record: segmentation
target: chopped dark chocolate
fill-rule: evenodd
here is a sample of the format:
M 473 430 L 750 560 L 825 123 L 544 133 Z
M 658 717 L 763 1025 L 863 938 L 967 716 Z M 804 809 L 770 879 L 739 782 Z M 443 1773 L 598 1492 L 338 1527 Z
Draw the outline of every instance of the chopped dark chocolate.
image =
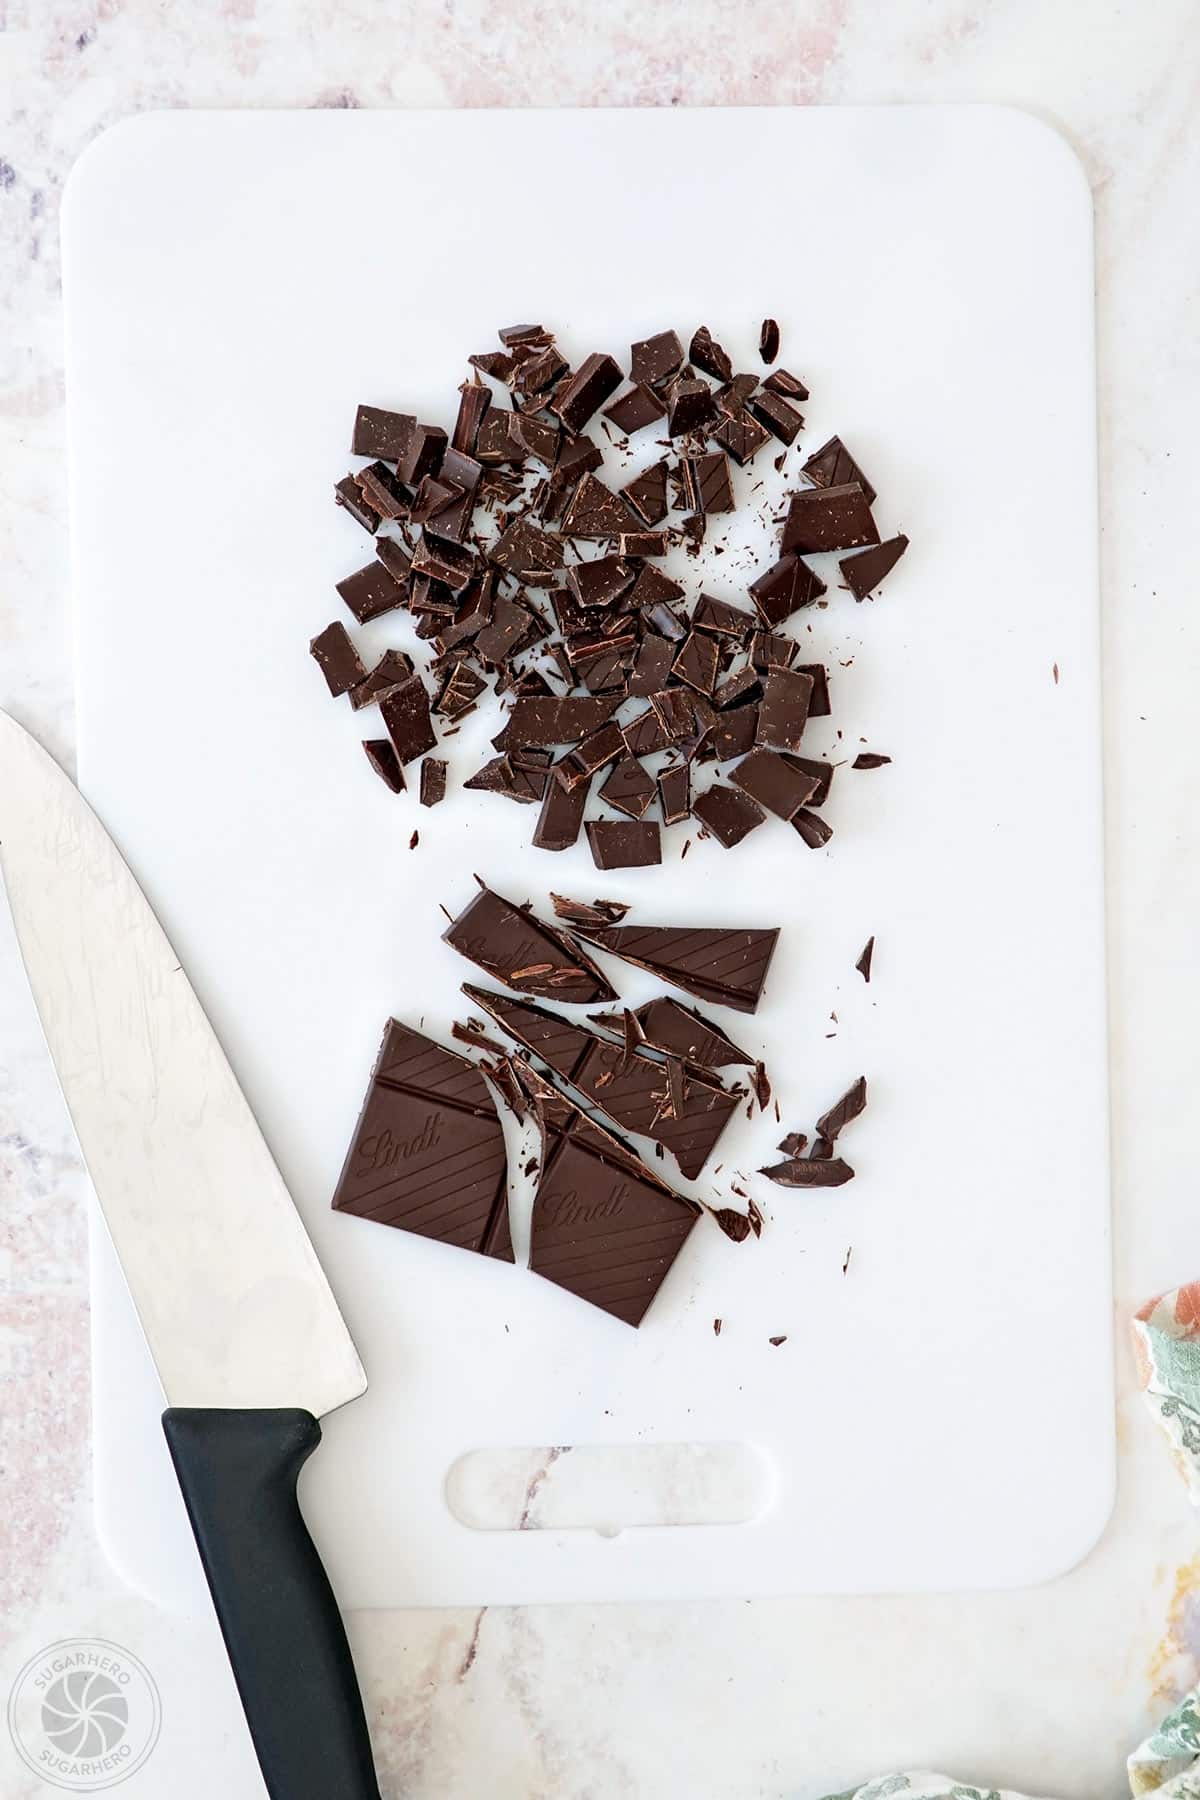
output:
M 824 846 L 832 836 L 832 829 L 819 815 L 801 807 L 793 816 L 790 822 L 809 848 L 819 848 Z
M 442 760 L 426 757 L 421 765 L 419 796 L 420 804 L 427 807 L 432 807 L 440 803 L 446 795 L 448 763 Z
M 683 435 L 703 427 L 716 413 L 716 403 L 711 389 L 702 379 L 681 377 L 672 382 L 666 390 L 668 409 L 668 432 L 671 437 Z
M 688 352 L 691 363 L 722 382 L 729 382 L 733 374 L 732 364 L 728 355 L 721 345 L 714 340 L 708 327 L 700 326 L 693 335 Z
M 761 694 L 761 683 L 759 672 L 752 667 L 746 667 L 739 670 L 718 685 L 713 694 L 714 704 L 721 709 L 742 705 L 745 701 L 758 699 Z
M 564 536 L 614 539 L 637 526 L 637 519 L 623 500 L 589 471 L 582 476 L 572 494 L 559 528 Z
M 356 649 L 345 628 L 340 622 L 333 622 L 309 642 L 310 653 L 317 662 L 331 695 L 338 697 L 358 687 L 366 678 L 367 672 Z
M 748 1216 L 732 1208 L 712 1209 L 711 1215 L 722 1232 L 733 1242 L 740 1243 L 747 1240 L 751 1232 L 751 1224 Z
M 379 704 L 383 722 L 401 763 L 405 764 L 422 756 L 436 745 L 436 735 L 430 717 L 429 695 L 420 676 L 415 674 L 382 694 Z
M 799 490 L 792 497 L 781 540 L 781 549 L 807 553 L 840 550 L 879 542 L 878 534 L 864 490 L 855 482 L 822 488 L 818 487 Z
M 333 1199 L 333 1208 L 512 1262 L 504 1134 L 494 1104 L 479 1070 L 470 1062 L 393 1019 L 386 1028 L 365 1101 Z
M 594 820 L 586 823 L 585 830 L 595 866 L 602 870 L 629 867 L 642 867 L 662 863 L 659 825 L 652 821 L 634 822 L 630 821 Z
M 408 590 L 381 561 L 375 560 L 336 584 L 337 591 L 355 618 L 362 624 L 403 604 Z
M 839 562 L 839 568 L 847 585 L 859 600 L 867 598 L 881 583 L 898 561 L 908 546 L 908 537 L 900 534 Z
M 549 407 L 559 418 L 566 430 L 574 434 L 579 433 L 593 415 L 615 391 L 623 379 L 619 366 L 608 353 L 593 353 L 585 358 L 573 375 L 556 392 Z
M 716 723 L 708 735 L 708 743 L 716 760 L 723 761 L 747 754 L 756 743 L 759 704 L 752 702 L 732 706 L 720 713 Z
M 670 547 L 670 537 L 668 531 L 632 531 L 621 534 L 618 540 L 619 551 L 622 557 L 646 558 L 666 555 Z
M 394 463 L 403 459 L 416 422 L 414 416 L 360 404 L 356 413 L 351 449 L 353 454 Z
M 748 652 L 751 667 L 757 674 L 764 674 L 772 669 L 789 668 L 798 647 L 795 641 L 786 635 L 757 630 L 751 637 Z
M 875 938 L 873 934 L 867 941 L 855 964 L 856 971 L 860 973 L 865 983 L 870 982 L 875 942 Z
M 442 934 L 445 941 L 488 974 L 520 992 L 574 1004 L 615 1000 L 617 995 L 596 964 L 563 932 L 484 887 Z
M 787 398 L 805 401 L 809 399 L 809 390 L 803 382 L 785 369 L 776 367 L 763 381 L 762 386 L 769 391 L 782 395 Z
M 570 924 L 607 925 L 619 924 L 630 910 L 629 904 L 617 901 L 598 898 L 589 903 L 576 901 L 551 891 L 550 897 L 555 916 Z
M 665 458 L 642 471 L 620 489 L 620 493 L 648 528 L 656 526 L 665 518 L 668 510 L 667 493 L 667 463 Z
M 700 999 L 746 1012 L 755 1012 L 779 934 L 778 929 L 619 926 L 597 927 L 573 926 L 574 934 L 643 968 Z
M 749 591 L 762 622 L 768 626 L 777 626 L 799 609 L 812 603 L 826 592 L 826 586 L 796 553 L 789 553 L 782 557 L 751 584 Z
M 792 443 L 804 423 L 802 415 L 781 395 L 771 389 L 765 389 L 760 393 L 749 398 L 746 403 L 747 411 L 778 440 L 788 445 Z
M 731 640 L 734 644 L 743 644 L 756 626 L 755 618 L 743 610 L 702 592 L 693 610 L 692 623 L 694 628 Z
M 582 741 L 557 767 L 556 777 L 564 787 L 571 789 L 588 780 L 602 768 L 625 754 L 627 747 L 622 729 L 615 721 L 611 720 Z
M 377 461 L 355 474 L 354 479 L 366 503 L 381 519 L 396 520 L 409 516 L 410 502 L 406 491 L 382 461 Z
M 780 349 L 780 328 L 774 319 L 764 318 L 760 329 L 759 350 L 763 362 L 769 364 L 775 362 Z
M 816 1129 L 822 1138 L 831 1146 L 835 1143 L 842 1130 L 864 1111 L 867 1101 L 867 1085 L 864 1077 L 859 1077 L 832 1107 L 818 1119 Z
M 471 354 L 468 358 L 468 362 L 479 371 L 507 384 L 515 372 L 515 361 L 513 357 L 501 351 Z
M 518 517 L 509 524 L 489 552 L 490 560 L 506 572 L 532 585 L 542 585 L 552 582 L 563 566 L 564 554 L 561 540 L 542 531 L 527 519 Z
M 385 738 L 363 741 L 363 749 L 371 766 L 394 794 L 404 791 L 406 785 L 402 768 L 391 741 Z
M 660 771 L 657 780 L 660 805 L 664 823 L 669 825 L 681 822 L 690 815 L 690 770 L 687 763 L 669 766 Z
M 655 386 L 662 384 L 678 373 L 684 362 L 684 349 L 678 336 L 673 330 L 667 330 L 649 338 L 633 343 L 631 347 L 631 376 L 633 380 Z
M 542 807 L 532 841 L 535 847 L 552 852 L 565 851 L 577 842 L 588 798 L 590 779 L 568 789 L 552 778 L 547 782 Z
M 601 799 L 616 810 L 633 819 L 642 819 L 654 799 L 656 791 L 655 782 L 636 758 L 626 755 L 616 763 L 599 791 Z
M 759 1172 L 776 1184 L 784 1187 L 807 1189 L 840 1186 L 852 1179 L 855 1172 L 840 1158 L 797 1157 L 763 1168 Z
M 720 450 L 680 456 L 679 470 L 683 494 L 683 504 L 694 512 L 707 514 L 733 511 L 734 505 L 728 459 Z
M 715 686 L 718 672 L 719 652 L 717 644 L 712 637 L 702 632 L 692 632 L 677 651 L 672 668 L 674 678 L 704 694 L 711 695 Z
M 492 741 L 496 748 L 505 749 L 512 745 L 550 746 L 576 744 L 607 721 L 616 709 L 618 700 L 606 697 L 567 697 L 551 699 L 517 699 L 503 729 Z
M 642 612 L 651 628 L 664 636 L 681 638 L 686 635 L 686 629 L 671 608 L 671 603 L 683 596 L 685 590 L 682 585 L 651 564 L 647 564 L 640 572 L 627 598 L 627 605 Z
M 780 750 L 798 751 L 808 715 L 813 688 L 812 676 L 792 670 L 772 667 L 764 678 L 762 700 L 759 706 L 756 737 L 757 745 Z
M 790 820 L 798 809 L 811 799 L 817 784 L 816 779 L 797 770 L 793 765 L 771 750 L 759 748 L 743 759 L 730 773 L 730 780 L 767 810 L 784 820 Z
M 839 437 L 835 436 L 810 456 L 802 467 L 802 473 L 817 486 L 827 488 L 856 482 L 862 489 L 869 504 L 875 502 L 876 492 L 855 460 Z
M 788 1157 L 797 1157 L 802 1154 L 808 1143 L 808 1135 L 803 1132 L 789 1132 L 776 1147 Z
M 631 586 L 636 572 L 620 555 L 605 555 L 598 558 L 573 564 L 567 571 L 568 587 L 579 607 L 609 607 Z
M 604 409 L 604 417 L 610 419 L 617 430 L 627 435 L 632 435 L 665 415 L 666 408 L 659 395 L 645 383 L 635 382 L 628 391 Z
M 708 426 L 708 435 L 719 444 L 739 466 L 746 466 L 769 439 L 770 433 L 747 410 L 733 412 L 723 411 L 716 423 Z
M 795 672 L 810 676 L 814 685 L 808 709 L 809 719 L 830 715 L 831 708 L 827 669 L 821 664 L 796 664 Z
M 405 653 L 395 649 L 385 651 L 375 666 L 350 693 L 351 705 L 354 710 L 359 710 L 368 705 L 377 703 L 381 696 L 393 687 L 406 680 L 414 673 L 413 661 Z
M 642 639 L 629 678 L 628 691 L 631 696 L 644 697 L 662 688 L 668 676 L 675 653 L 674 644 L 648 629 Z
M 712 1069 L 752 1063 L 754 1059 L 731 1040 L 721 1029 L 695 1010 L 668 996 L 659 996 L 640 1007 L 635 1015 L 647 1043 L 651 1048 L 679 1056 L 689 1063 Z
M 874 770 L 890 764 L 892 759 L 889 755 L 871 752 L 863 752 L 856 756 L 851 766 L 856 770 Z
M 713 836 L 726 848 L 734 847 L 764 821 L 764 812 L 749 796 L 721 783 L 716 783 L 692 800 L 692 814 L 702 822 Z
M 667 748 L 675 741 L 665 729 L 660 717 L 651 706 L 635 716 L 622 730 L 624 744 L 630 754 L 637 757 L 646 756 Z
M 808 804 L 818 808 L 825 804 L 829 794 L 834 772 L 832 765 L 826 761 L 810 759 L 802 756 L 789 754 L 784 758 L 793 767 L 802 773 L 811 776 L 816 783 Z M 814 715 L 810 706 L 810 717 Z
M 417 422 L 413 427 L 398 463 L 398 475 L 408 486 L 415 487 L 424 474 L 437 474 L 448 441 L 446 432 L 438 427 Z
M 491 759 L 473 776 L 462 783 L 466 789 L 496 793 L 520 803 L 531 804 L 542 800 L 547 784 L 546 772 L 519 770 L 514 768 L 509 757 L 501 755 Z
M 334 485 L 335 504 L 346 510 L 357 523 L 370 533 L 375 533 L 380 523 L 380 516 L 364 499 L 360 488 L 352 475 L 348 475 Z
M 481 423 L 491 403 L 490 390 L 476 379 L 459 386 L 460 401 L 455 425 L 451 437 L 452 448 L 457 452 L 473 456 L 476 440 Z

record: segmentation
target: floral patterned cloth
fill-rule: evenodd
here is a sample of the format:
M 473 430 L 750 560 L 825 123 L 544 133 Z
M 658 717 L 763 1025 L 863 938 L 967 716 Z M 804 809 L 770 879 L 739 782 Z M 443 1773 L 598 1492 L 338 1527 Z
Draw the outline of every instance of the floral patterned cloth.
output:
M 1193 1504 L 1200 1505 L 1200 1281 L 1188 1284 L 1147 1303 L 1135 1316 L 1133 1328 L 1140 1377 L 1148 1404 L 1164 1430 Z M 1153 1793 L 1161 1800 L 1200 1800 L 1200 1687 L 1191 1690 L 1128 1759 L 1129 1789 L 1133 1799 Z M 827 1800 L 1005 1800 L 1032 1800 L 1013 1792 L 967 1785 L 939 1775 L 918 1772 L 882 1776 Z

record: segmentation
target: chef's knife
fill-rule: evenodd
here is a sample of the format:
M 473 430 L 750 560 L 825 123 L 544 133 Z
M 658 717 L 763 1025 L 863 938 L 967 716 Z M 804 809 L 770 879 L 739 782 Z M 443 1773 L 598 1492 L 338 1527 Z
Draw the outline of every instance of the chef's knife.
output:
M 319 1417 L 362 1394 L 367 1383 L 357 1352 L 285 1185 L 207 1020 L 143 894 L 98 820 L 52 759 L 8 716 L 0 712 L 0 865 L 24 965 L 73 1124 L 169 1403 L 162 1422 L 271 1800 L 380 1800 L 362 1703 L 341 1616 L 295 1498 L 298 1472 L 321 1439 Z

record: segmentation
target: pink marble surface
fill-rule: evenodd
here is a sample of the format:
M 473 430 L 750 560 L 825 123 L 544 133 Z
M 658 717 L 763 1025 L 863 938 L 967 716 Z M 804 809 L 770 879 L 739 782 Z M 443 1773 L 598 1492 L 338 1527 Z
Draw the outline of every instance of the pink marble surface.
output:
M 1097 202 L 1114 1044 L 1118 1304 L 1123 1312 L 1200 1267 L 1200 1214 L 1184 1204 L 1196 1162 L 1191 1119 L 1200 1066 L 1200 969 L 1192 945 L 1200 895 L 1200 834 L 1190 776 L 1200 629 L 1190 522 L 1200 470 L 1196 441 L 1200 18 L 1193 0 L 1129 7 L 1106 0 L 834 0 L 544 6 L 521 0 L 380 6 L 363 0 L 77 0 L 9 0 L 0 23 L 0 700 L 66 759 L 73 743 L 56 206 L 70 162 L 104 125 L 146 107 L 817 103 L 988 99 L 1026 105 L 1064 129 L 1084 158 Z M 878 1767 L 933 1765 L 1068 1800 L 1120 1794 L 1123 1756 L 1165 1701 L 1200 1673 L 1200 1642 L 1188 1625 L 1195 1530 L 1122 1362 L 1120 1503 L 1106 1536 L 1084 1566 L 1046 1590 L 986 1596 L 360 1615 L 351 1621 L 388 1800 L 611 1800 L 823 1795 Z M 125 1644 L 150 1666 L 164 1695 L 163 1737 L 149 1765 L 122 1790 L 133 1797 L 262 1793 L 212 1619 L 167 1617 L 120 1588 L 96 1550 L 89 1521 L 85 1186 L 12 949 L 0 932 L 0 1377 L 4 1384 L 0 1504 L 0 1687 L 53 1639 L 92 1632 Z M 18 1763 L 0 1726 L 0 1792 L 17 1800 L 54 1792 Z M 1054 480 L 1055 449 L 1030 419 L 1028 452 Z

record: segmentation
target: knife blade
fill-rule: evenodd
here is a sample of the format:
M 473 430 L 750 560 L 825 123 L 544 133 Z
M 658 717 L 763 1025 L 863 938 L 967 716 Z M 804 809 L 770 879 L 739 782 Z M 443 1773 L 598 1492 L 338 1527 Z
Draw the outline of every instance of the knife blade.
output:
M 147 901 L 97 817 L 51 757 L 9 715 L 0 712 L 0 868 L 22 959 L 72 1123 L 168 1400 L 164 1429 L 271 1800 L 379 1800 L 359 1689 L 340 1614 L 295 1498 L 298 1472 L 320 1440 L 319 1416 L 358 1397 L 368 1385 L 355 1346 L 284 1182 L 208 1021 Z

